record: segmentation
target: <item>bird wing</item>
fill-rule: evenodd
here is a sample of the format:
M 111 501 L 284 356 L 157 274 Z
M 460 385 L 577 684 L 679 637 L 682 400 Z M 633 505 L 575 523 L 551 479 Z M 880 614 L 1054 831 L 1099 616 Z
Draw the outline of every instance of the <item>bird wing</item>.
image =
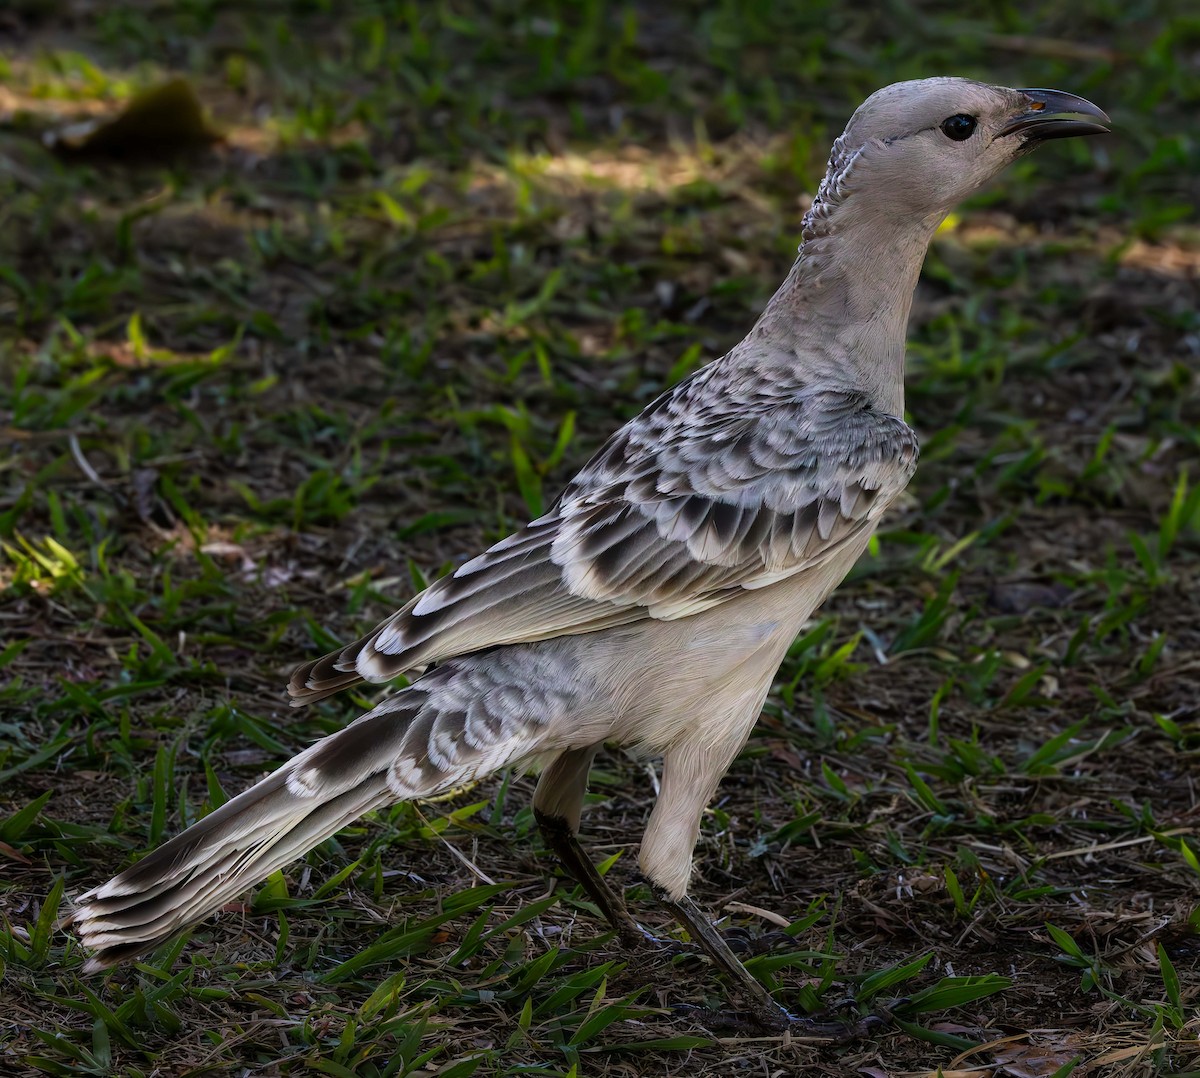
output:
M 674 387 L 617 432 L 571 482 L 550 511 L 435 583 L 357 642 L 295 670 L 289 686 L 294 705 L 313 701 L 363 679 L 382 681 L 447 657 L 507 644 L 589 632 L 651 618 L 669 620 L 696 614 L 747 590 L 765 587 L 819 563 L 873 523 L 910 480 L 919 455 L 915 433 L 900 419 L 876 410 L 865 395 L 853 390 L 780 385 L 764 377 L 737 391 L 729 390 L 716 363 Z

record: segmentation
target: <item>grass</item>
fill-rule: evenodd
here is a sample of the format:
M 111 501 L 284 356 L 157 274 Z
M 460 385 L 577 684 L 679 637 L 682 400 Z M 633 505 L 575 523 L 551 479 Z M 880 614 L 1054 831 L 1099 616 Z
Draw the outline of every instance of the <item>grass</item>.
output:
M 781 3 L 308 2 L 97 5 L 87 19 L 50 0 L 21 0 L 0 21 L 0 735 L 0 1061 L 6 1073 L 480 1075 L 965 1073 L 1195 1074 L 1200 852 L 1195 793 L 1200 493 L 1196 183 L 1199 24 L 1183 3 L 994 5 Z M 908 408 L 924 447 L 917 481 L 860 566 L 792 649 L 763 719 L 705 818 L 694 894 L 728 922 L 757 931 L 782 920 L 795 943 L 752 963 L 796 1010 L 866 1012 L 902 997 L 888 1031 L 844 1046 L 715 1034 L 685 1005 L 722 1006 L 724 986 L 700 960 L 627 955 L 541 846 L 528 809 L 531 779 L 502 775 L 448 801 L 397 807 L 356 825 L 136 968 L 82 979 L 82 954 L 54 922 L 65 902 L 370 703 L 361 695 L 292 713 L 280 693 L 289 668 L 372 624 L 416 588 L 539 510 L 607 432 L 677 378 L 738 340 L 786 269 L 830 140 L 867 91 L 894 79 L 949 72 L 1078 91 L 1112 112 L 1118 136 L 1044 148 L 958 214 L 935 242 L 913 313 Z M 53 155 L 42 132 L 108 112 L 173 71 L 188 76 L 227 137 L 203 153 L 128 163 Z M 653 794 L 645 765 L 612 750 L 598 760 L 585 824 L 589 847 L 655 931 L 671 931 L 634 875 L 636 842 Z

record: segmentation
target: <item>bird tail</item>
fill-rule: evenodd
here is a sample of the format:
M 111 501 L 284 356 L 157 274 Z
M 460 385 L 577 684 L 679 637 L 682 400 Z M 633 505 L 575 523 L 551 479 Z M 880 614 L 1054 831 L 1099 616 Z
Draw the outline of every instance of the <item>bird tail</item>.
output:
M 385 774 L 369 775 L 360 786 L 327 799 L 295 794 L 288 786 L 289 764 L 241 794 L 106 883 L 82 895 L 61 925 L 73 927 L 91 954 L 83 969 L 86 974 L 126 961 L 151 950 L 202 919 L 274 871 L 297 858 L 370 809 L 390 801 Z
M 90 972 L 120 963 L 154 948 L 199 921 L 272 872 L 294 860 L 366 812 L 393 802 L 432 796 L 537 753 L 541 726 L 518 715 L 487 714 L 482 707 L 463 707 L 463 692 L 475 690 L 494 702 L 512 698 L 485 692 L 497 679 L 486 670 L 453 670 L 447 665 L 436 670 L 337 733 L 326 737 L 114 878 L 81 896 L 61 923 L 74 928 L 92 954 L 83 971 Z

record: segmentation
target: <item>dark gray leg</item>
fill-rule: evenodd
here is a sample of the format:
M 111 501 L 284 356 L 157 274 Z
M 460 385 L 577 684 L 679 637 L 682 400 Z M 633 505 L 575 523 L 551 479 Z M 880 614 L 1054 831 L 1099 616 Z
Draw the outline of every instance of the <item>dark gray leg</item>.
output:
M 702 910 L 688 897 L 677 900 L 656 888 L 655 897 L 677 920 L 749 1001 L 749 1016 L 755 1026 L 771 1031 L 789 1029 L 795 1034 L 816 1037 L 836 1043 L 850 1043 L 877 1033 L 892 1022 L 891 1008 L 906 1000 L 898 1000 L 878 1008 L 876 1012 L 853 1021 L 833 1020 L 794 1016 L 776 1002 L 739 960 Z M 705 1012 L 701 1020 L 714 1029 L 724 1028 L 745 1031 L 747 1023 L 734 1014 Z
M 751 1002 L 750 1010 L 755 1022 L 767 1029 L 778 1030 L 793 1025 L 797 1020 L 779 1005 L 760 982 L 747 970 L 703 911 L 687 895 L 676 901 L 664 891 L 655 888 L 655 897 L 668 910 L 716 964 L 733 982 Z
M 568 821 L 562 817 L 548 816 L 535 807 L 534 814 L 543 838 L 562 866 L 585 890 L 608 921 L 619 934 L 623 944 L 630 946 L 641 946 L 645 941 L 645 935 L 630 915 L 623 899 L 605 880 L 581 846 Z
M 601 748 L 598 744 L 562 752 L 543 770 L 533 799 L 534 815 L 546 843 L 563 867 L 585 890 L 627 946 L 641 946 L 647 936 L 629 914 L 622 897 L 606 882 L 579 843 L 577 838 L 588 773 L 595 754 Z

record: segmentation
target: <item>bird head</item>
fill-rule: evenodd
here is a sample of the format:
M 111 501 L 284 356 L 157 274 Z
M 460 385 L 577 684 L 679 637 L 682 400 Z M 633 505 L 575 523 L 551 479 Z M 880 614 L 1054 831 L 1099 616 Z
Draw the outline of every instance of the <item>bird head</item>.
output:
M 893 213 L 939 222 L 955 206 L 1017 158 L 1044 140 L 1107 132 L 1109 119 L 1101 109 L 1083 98 L 1057 90 L 1005 88 L 961 78 L 941 77 L 892 84 L 875 92 L 857 109 L 835 146 L 820 196 L 831 208 L 867 182 Z

